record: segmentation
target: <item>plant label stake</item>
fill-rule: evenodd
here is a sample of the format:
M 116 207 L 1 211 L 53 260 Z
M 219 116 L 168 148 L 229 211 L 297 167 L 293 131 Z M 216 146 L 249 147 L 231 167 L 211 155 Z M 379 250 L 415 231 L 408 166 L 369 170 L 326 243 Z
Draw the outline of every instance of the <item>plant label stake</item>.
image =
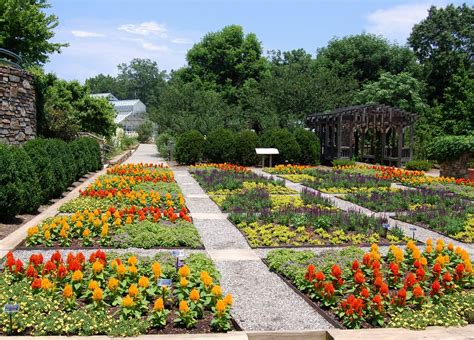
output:
M 163 300 L 167 299 L 166 298 L 166 295 L 168 287 L 171 287 L 172 283 L 172 279 L 159 279 L 157 280 L 157 284 L 160 288 L 161 286 Z
M 415 240 L 415 235 L 416 227 L 410 227 L 410 229 L 412 232 L 412 239 Z
M 387 238 L 388 231 L 389 231 L 391 227 L 390 228 L 390 224 L 386 223 L 383 223 L 382 226 L 384 229 L 384 238 Z
M 12 300 L 10 298 L 9 304 L 5 304 L 3 309 L 4 311 L 4 313 L 9 314 L 9 335 L 12 335 L 12 322 L 13 314 L 18 312 L 20 308 L 19 304 L 11 304 Z
M 170 253 L 172 253 L 172 256 L 176 257 L 176 266 L 175 264 L 176 270 L 177 270 L 184 265 L 182 259 L 184 256 L 184 254 L 182 250 L 174 250 Z

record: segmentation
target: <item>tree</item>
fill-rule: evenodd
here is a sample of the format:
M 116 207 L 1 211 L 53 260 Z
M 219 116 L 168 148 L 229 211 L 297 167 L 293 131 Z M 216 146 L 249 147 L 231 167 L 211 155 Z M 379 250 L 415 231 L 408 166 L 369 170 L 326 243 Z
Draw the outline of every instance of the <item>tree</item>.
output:
M 0 46 L 20 55 L 25 65 L 38 65 L 46 63 L 49 59 L 49 54 L 60 52 L 62 47 L 69 46 L 66 44 L 49 42 L 54 36 L 54 30 L 59 23 L 58 18 L 54 15 L 45 13 L 44 10 L 51 7 L 47 0 L 2 0 L 0 3 Z
M 145 143 L 149 141 L 152 136 L 153 132 L 153 123 L 150 121 L 146 120 L 138 127 L 137 132 L 138 136 L 137 138 L 140 143 Z
M 96 76 L 85 80 L 85 85 L 89 88 L 91 93 L 111 93 L 119 99 L 123 100 L 127 99 L 126 93 L 124 87 L 124 83 L 118 81 L 116 77 L 113 77 L 109 75 L 100 74 Z
M 326 68 L 335 72 L 337 76 L 343 78 L 348 77 L 352 77 L 361 85 L 368 81 L 374 81 L 378 79 L 381 73 L 386 72 L 397 74 L 405 71 L 417 75 L 419 70 L 414 53 L 408 48 L 392 44 L 382 37 L 371 34 L 362 34 L 349 36 L 339 39 L 332 39 L 326 47 L 318 49 L 316 60 L 319 66 Z
M 185 81 L 192 81 L 198 79 L 211 88 L 223 93 L 226 100 L 230 103 L 235 103 L 239 95 L 239 91 L 246 82 L 251 79 L 260 80 L 263 76 L 265 72 L 267 64 L 266 59 L 262 57 L 262 47 L 255 34 L 252 33 L 245 35 L 241 26 L 232 25 L 225 27 L 219 32 L 207 33 L 200 42 L 196 44 L 188 51 L 187 56 L 188 67 L 180 74 Z
M 115 133 L 116 127 L 115 121 L 116 112 L 114 108 L 106 98 L 95 98 L 91 97 L 88 91 L 87 91 L 83 98 L 74 104 L 77 118 L 81 130 L 95 133 L 106 137 L 110 137 Z
M 360 92 L 357 93 L 355 99 L 358 104 L 366 104 L 375 103 L 384 104 L 416 113 L 422 113 L 427 107 L 427 106 L 423 98 L 424 90 L 424 84 L 410 75 L 409 73 L 403 72 L 396 75 L 387 72 L 380 75 L 382 76 L 376 81 L 364 84 Z
M 445 90 L 451 83 L 455 74 L 462 73 L 461 69 L 467 70 L 472 78 L 473 64 L 474 36 L 472 24 L 474 21 L 474 9 L 466 4 L 457 7 L 451 4 L 444 8 L 437 8 L 433 5 L 429 10 L 427 18 L 414 26 L 411 34 L 408 40 L 409 44 L 413 49 L 419 61 L 424 67 L 424 71 L 428 85 L 429 95 L 431 102 L 444 100 L 443 96 Z

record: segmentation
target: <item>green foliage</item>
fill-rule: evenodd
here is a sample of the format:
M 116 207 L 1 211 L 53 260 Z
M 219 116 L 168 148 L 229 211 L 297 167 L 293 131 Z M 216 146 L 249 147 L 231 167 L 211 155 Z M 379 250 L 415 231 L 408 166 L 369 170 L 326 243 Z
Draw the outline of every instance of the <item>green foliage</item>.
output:
M 207 136 L 204 148 L 204 155 L 207 160 L 212 163 L 223 163 L 225 162 L 230 163 L 234 162 L 235 156 L 235 139 L 234 134 L 231 130 L 225 129 L 218 129 L 213 131 Z
M 428 158 L 441 162 L 450 161 L 455 160 L 461 156 L 466 153 L 469 154 L 474 155 L 474 135 L 470 135 L 468 136 L 441 136 L 433 139 L 433 141 L 429 144 L 428 149 Z
M 301 128 L 300 128 L 293 131 L 293 135 L 297 142 L 299 146 L 301 151 L 301 155 L 298 161 L 299 164 L 316 165 L 320 163 L 320 143 L 318 138 L 315 133 Z
M 432 163 L 426 160 L 414 160 L 406 163 L 405 167 L 407 170 L 411 170 L 428 171 L 432 168 Z
M 266 131 L 262 136 L 261 141 L 262 147 L 277 148 L 279 151 L 279 155 L 273 157 L 275 164 L 284 163 L 293 163 L 298 162 L 301 156 L 301 150 L 294 136 L 286 129 L 274 129 Z
M 255 132 L 247 130 L 238 132 L 235 136 L 235 160 L 237 164 L 242 165 L 253 165 L 257 163 L 258 159 L 257 154 L 256 156 L 255 148 L 259 146 L 260 141 L 258 136 Z
M 0 144 L 0 220 L 8 220 L 14 217 L 21 212 L 34 212 L 39 206 L 41 202 L 41 188 L 36 174 L 35 167 L 29 157 L 27 152 L 20 147 L 14 146 L 7 146 Z
M 335 167 L 340 166 L 351 166 L 356 164 L 357 163 L 353 160 L 347 159 L 336 159 L 332 161 L 332 165 Z
M 115 133 L 116 127 L 115 120 L 116 112 L 113 106 L 104 98 L 91 98 L 86 90 L 86 94 L 75 104 L 75 108 L 77 111 L 76 116 L 81 130 L 98 134 L 106 137 L 110 137 Z
M 431 101 L 440 101 L 444 95 L 446 89 L 452 81 L 455 74 L 459 74 L 460 70 L 472 70 L 472 50 L 474 36 L 472 33 L 472 22 L 474 22 L 474 9 L 467 4 L 456 6 L 451 4 L 444 8 L 431 7 L 426 18 L 414 26 L 408 41 L 421 64 L 425 74 Z
M 140 143 L 145 143 L 149 141 L 152 136 L 153 132 L 153 124 L 152 122 L 147 120 L 148 121 L 144 121 L 137 129 L 138 138 L 137 136 L 137 138 Z
M 164 133 L 159 134 L 156 139 L 156 141 L 157 149 L 161 157 L 165 158 L 166 160 L 170 160 L 169 157 L 169 148 L 173 146 L 171 145 L 176 145 L 176 140 L 174 136 L 172 134 L 164 132 Z
M 47 0 L 2 0 L 0 3 L 0 33 L 0 46 L 21 55 L 25 65 L 42 64 L 46 63 L 49 59 L 49 54 L 60 52 L 61 48 L 67 46 L 67 44 L 49 42 L 54 36 L 54 30 L 59 24 L 58 19 L 55 15 L 46 13 L 51 6 Z
M 191 130 L 180 135 L 177 141 L 176 150 L 176 159 L 178 163 L 183 164 L 194 164 L 198 162 L 202 159 L 205 141 L 203 135 L 199 131 L 195 130 Z

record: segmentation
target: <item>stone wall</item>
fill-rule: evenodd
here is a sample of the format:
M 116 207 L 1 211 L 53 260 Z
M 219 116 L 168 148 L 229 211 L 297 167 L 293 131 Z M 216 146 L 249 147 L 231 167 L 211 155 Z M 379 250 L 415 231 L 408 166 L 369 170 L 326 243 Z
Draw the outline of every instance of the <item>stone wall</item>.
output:
M 30 139 L 33 139 L 36 135 L 36 118 L 35 95 L 34 85 L 32 76 L 24 70 L 2 65 L 0 65 L 0 143 L 19 144 Z
M 470 155 L 466 153 L 456 160 L 448 162 L 444 162 L 440 164 L 440 176 L 452 177 L 461 178 L 468 178 L 468 165 L 471 159 Z

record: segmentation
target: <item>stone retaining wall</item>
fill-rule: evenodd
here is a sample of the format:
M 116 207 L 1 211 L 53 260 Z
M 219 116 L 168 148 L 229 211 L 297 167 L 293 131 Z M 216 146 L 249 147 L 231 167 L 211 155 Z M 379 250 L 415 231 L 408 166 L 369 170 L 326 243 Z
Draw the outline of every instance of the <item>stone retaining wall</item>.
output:
M 35 137 L 36 135 L 36 115 L 35 98 L 34 81 L 32 76 L 24 70 L 2 65 L 0 65 L 0 143 L 15 144 L 19 144 Z
M 467 178 L 468 174 L 467 173 L 468 165 L 471 159 L 470 155 L 466 153 L 458 159 L 454 161 L 444 162 L 440 164 L 440 176 L 452 177 L 461 178 Z

